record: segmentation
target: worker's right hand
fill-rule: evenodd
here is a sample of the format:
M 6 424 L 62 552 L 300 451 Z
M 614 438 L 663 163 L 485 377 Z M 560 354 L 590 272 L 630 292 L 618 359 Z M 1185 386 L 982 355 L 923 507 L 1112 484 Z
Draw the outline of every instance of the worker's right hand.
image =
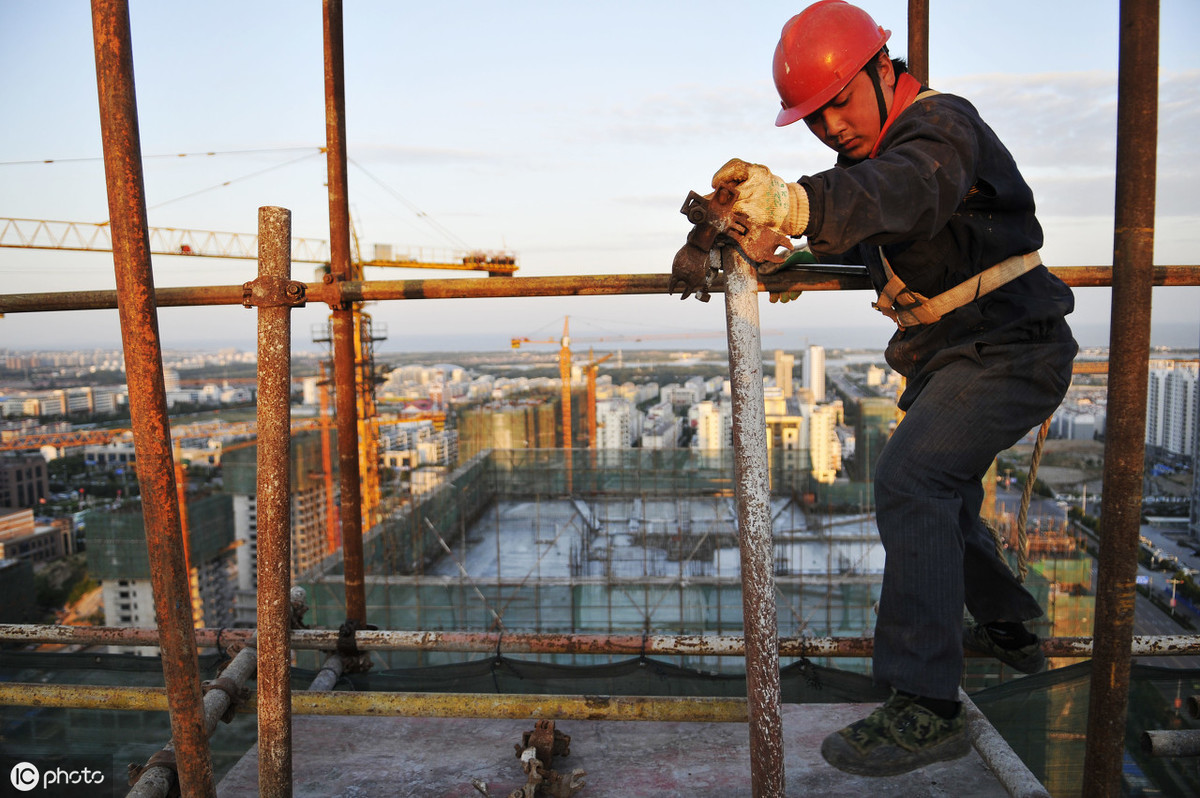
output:
M 753 222 L 767 226 L 788 236 L 798 236 L 804 233 L 809 217 L 808 197 L 803 187 L 798 184 L 789 184 L 762 165 L 749 163 L 736 158 L 729 161 L 714 174 L 712 185 L 715 190 L 723 185 L 737 189 L 738 196 L 733 205 L 734 209 L 743 213 Z

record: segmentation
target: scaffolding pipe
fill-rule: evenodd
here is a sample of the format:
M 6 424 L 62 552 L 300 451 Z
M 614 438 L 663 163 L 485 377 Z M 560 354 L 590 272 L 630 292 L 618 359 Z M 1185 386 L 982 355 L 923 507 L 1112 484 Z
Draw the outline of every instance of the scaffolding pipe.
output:
M 546 695 L 327 691 L 296 691 L 291 694 L 291 712 L 296 715 L 323 715 L 501 719 L 550 718 L 560 720 L 600 720 L 715 723 L 746 723 L 749 717 L 746 698 Z M 41 708 L 73 708 L 130 711 L 167 711 L 166 688 L 4 683 L 0 685 L 0 706 L 27 706 Z M 238 711 L 255 712 L 256 701 L 253 695 Z
M 187 796 L 215 796 L 214 776 L 202 716 L 202 700 L 190 594 L 172 452 L 150 254 L 134 78 L 128 0 L 92 0 L 92 13 L 98 94 L 118 305 L 147 545 L 156 618 L 160 633 L 164 682 L 168 691 L 172 736 L 178 752 L 180 786 Z
M 1149 730 L 1144 732 L 1141 737 L 1141 748 L 1143 752 L 1152 757 L 1200 757 L 1200 730 Z
M 712 250 L 710 258 L 720 258 L 726 281 L 726 315 L 732 400 L 734 479 L 740 550 L 751 765 L 751 788 L 754 798 L 781 798 L 784 794 L 784 768 L 779 657 L 772 548 L 770 502 L 761 344 L 755 268 L 732 246 Z
M 356 630 L 355 645 L 361 651 L 404 651 L 602 655 L 666 655 L 743 657 L 745 653 L 744 638 L 737 635 L 654 635 L 506 632 L 502 635 L 487 632 Z M 53 626 L 0 624 L 0 642 L 95 646 L 159 646 L 159 633 L 154 628 Z M 874 651 L 872 637 L 784 637 L 779 640 L 779 656 L 789 658 L 809 657 L 852 658 L 870 657 Z M 1194 635 L 1134 636 L 1130 655 L 1137 657 L 1200 656 L 1200 636 Z M 1091 637 L 1057 637 L 1042 639 L 1042 648 L 1047 657 L 1084 659 L 1093 657 L 1093 642 Z M 339 630 L 295 629 L 290 633 L 292 650 L 333 650 L 339 640 Z M 198 648 L 221 648 L 253 639 L 254 629 L 200 629 L 194 634 Z M 988 658 L 986 654 L 968 651 L 965 657 Z M 1200 697 L 1190 696 L 1189 707 Z
M 336 653 L 330 655 L 325 661 L 321 669 L 311 683 L 308 690 L 317 692 L 332 691 L 344 672 L 345 662 L 341 655 Z
M 127 794 L 127 798 L 167 798 L 176 780 L 172 769 L 156 765 L 146 769 Z M 242 689 L 248 680 L 255 675 L 257 654 L 255 648 L 247 646 L 221 671 L 220 678 L 233 689 Z M 233 699 L 225 689 L 210 689 L 203 697 L 205 731 L 208 737 L 212 736 L 219 722 L 228 711 Z M 162 750 L 174 754 L 173 743 L 168 742 Z
M 340 489 L 340 516 L 342 532 L 346 618 L 361 625 L 366 622 L 356 371 L 356 357 L 354 312 L 349 301 L 341 297 L 331 304 L 331 331 L 334 366 L 335 401 Z M 324 75 L 331 269 L 329 286 L 341 289 L 352 276 L 348 198 L 343 41 L 342 0 L 323 0 Z
M 641 295 L 666 294 L 669 274 L 600 275 L 575 276 L 351 281 L 304 284 L 308 301 L 337 306 L 345 302 L 444 299 Z M 117 307 L 117 291 L 92 290 L 14 294 L 0 294 L 0 314 L 81 310 L 112 309 Z M 761 277 L 758 284 L 758 292 L 868 290 L 871 286 L 867 277 L 824 274 L 794 270 Z M 241 305 L 242 286 L 194 286 L 156 288 L 156 304 L 161 307 Z M 1111 285 L 1112 266 L 1076 266 L 1072 267 L 1050 267 L 1050 271 L 1071 287 L 1106 287 Z M 1200 286 L 1200 265 L 1164 265 L 1152 267 L 1154 286 Z M 719 276 L 710 292 L 717 293 L 725 291 L 723 280 Z
M 1012 798 L 1050 798 L 1050 794 L 965 692 L 960 687 L 959 698 L 966 714 L 967 729 L 973 746 L 986 764 Z
M 259 286 L 263 297 L 258 307 L 257 496 L 257 619 L 259 660 L 258 691 L 262 698 L 258 715 L 259 791 L 262 796 L 291 796 L 292 760 L 290 684 L 290 638 L 292 611 L 290 595 L 291 543 L 290 372 L 290 309 L 285 296 L 290 270 L 291 213 L 282 207 L 259 208 Z
M 1092 671 L 1082 795 L 1117 797 L 1121 791 L 1131 664 L 1130 652 L 1135 612 L 1135 586 L 1141 517 L 1150 336 L 1155 207 L 1158 98 L 1159 0 L 1122 0 L 1120 7 L 1116 190 L 1108 391 L 1109 407 L 1103 469 L 1103 502 L 1104 532 L 1100 544 L 1094 625 L 1095 653 Z
M 908 0 L 908 21 L 907 64 L 909 73 L 922 84 L 927 85 L 930 79 L 929 66 L 929 0 Z

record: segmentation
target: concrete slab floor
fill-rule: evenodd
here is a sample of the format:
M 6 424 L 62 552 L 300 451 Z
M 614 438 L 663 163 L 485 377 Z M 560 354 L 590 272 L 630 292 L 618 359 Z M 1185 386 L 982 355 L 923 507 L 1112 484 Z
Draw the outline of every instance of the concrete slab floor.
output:
M 466 719 L 293 716 L 294 798 L 481 798 L 470 779 L 485 781 L 493 798 L 506 798 L 526 781 L 514 752 L 523 732 L 533 730 L 535 721 Z M 578 798 L 663 798 L 670 795 L 697 798 L 750 796 L 748 730 L 743 724 L 579 721 L 561 721 L 555 727 L 571 737 L 569 757 L 554 760 L 554 768 L 565 775 L 577 767 L 588 772 Z M 820 704 L 783 706 L 786 792 L 790 796 L 817 795 L 828 798 L 856 796 L 919 798 L 972 796 L 1001 798 L 1008 794 L 974 750 L 961 760 L 933 765 L 898 777 L 871 779 L 844 774 L 823 762 L 818 749 L 825 735 L 868 714 L 874 705 Z M 217 789 L 221 798 L 257 797 L 257 748 L 253 748 L 227 774 Z

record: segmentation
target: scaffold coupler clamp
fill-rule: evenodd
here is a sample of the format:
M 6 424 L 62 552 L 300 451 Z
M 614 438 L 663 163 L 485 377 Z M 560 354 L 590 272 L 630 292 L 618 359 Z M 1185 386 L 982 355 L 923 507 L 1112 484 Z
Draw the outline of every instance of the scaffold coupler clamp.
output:
M 377 626 L 360 622 L 355 619 L 347 619 L 339 628 L 336 652 L 343 660 L 345 673 L 361 673 L 370 670 L 372 663 L 369 653 L 360 651 L 357 647 L 355 637 L 357 630 L 377 630 Z
M 753 263 L 760 274 L 771 274 L 778 270 L 792 250 L 790 238 L 764 225 L 754 223 L 743 213 L 733 210 L 739 192 L 733 183 L 723 183 L 711 194 L 703 196 L 691 191 L 680 210 L 693 225 L 685 244 L 675 256 L 668 290 L 672 295 L 677 287 L 682 291 L 681 300 L 695 292 L 699 301 L 706 302 L 720 266 L 720 257 L 713 257 L 715 249 L 728 244 L 736 247 L 749 262 Z

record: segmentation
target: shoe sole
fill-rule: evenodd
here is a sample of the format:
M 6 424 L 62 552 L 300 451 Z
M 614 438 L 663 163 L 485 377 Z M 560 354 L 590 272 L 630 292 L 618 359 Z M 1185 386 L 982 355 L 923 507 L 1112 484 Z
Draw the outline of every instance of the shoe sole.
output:
M 865 757 L 859 754 L 837 733 L 829 735 L 822 744 L 821 754 L 831 766 L 851 774 L 870 777 L 883 777 L 899 775 L 938 762 L 958 759 L 968 754 L 972 750 L 966 730 L 959 734 L 934 746 L 914 752 L 893 745 L 881 746 Z

